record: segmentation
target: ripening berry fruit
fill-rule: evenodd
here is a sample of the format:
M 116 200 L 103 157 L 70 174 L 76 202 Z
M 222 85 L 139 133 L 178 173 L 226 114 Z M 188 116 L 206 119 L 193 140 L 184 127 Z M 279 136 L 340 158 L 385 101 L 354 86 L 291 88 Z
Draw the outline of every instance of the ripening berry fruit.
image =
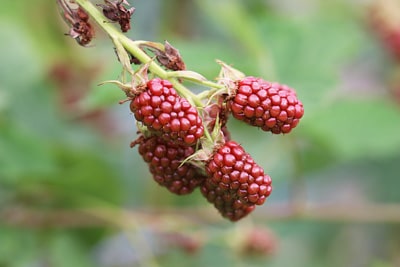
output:
M 181 145 L 175 143 L 156 136 L 149 137 L 151 138 L 144 139 L 139 142 L 139 148 L 138 150 L 144 161 L 148 163 L 150 171 L 152 174 L 154 179 L 158 184 L 167 188 L 171 192 L 180 195 L 189 194 L 198 186 L 202 183 L 205 177 L 199 173 L 196 167 L 188 163 L 181 164 L 183 160 L 192 155 L 195 151 L 194 147 Z
M 277 251 L 278 247 L 278 240 L 274 233 L 270 229 L 263 227 L 255 227 L 243 232 L 241 237 L 242 241 L 240 245 L 240 251 L 243 255 L 248 257 L 261 256 L 271 256 Z
M 206 197 L 209 202 L 213 203 L 222 215 L 232 221 L 236 221 L 242 218 L 254 210 L 255 205 L 262 205 L 270 194 L 272 189 L 270 176 L 264 174 L 264 171 L 240 145 L 234 141 L 229 141 L 218 148 L 206 165 L 206 172 L 208 176 L 201 188 L 202 194 Z
M 266 131 L 270 131 L 275 134 L 288 133 L 297 126 L 304 113 L 303 104 L 297 98 L 295 91 L 287 86 L 276 83 L 271 83 L 259 78 L 251 77 L 247 77 L 237 82 L 237 87 L 232 97 L 228 99 L 227 106 L 235 118 L 253 126 L 257 126 Z
M 186 99 L 179 96 L 169 81 L 156 78 L 149 81 L 147 84 L 146 90 L 134 97 L 130 104 L 130 108 L 136 119 L 146 125 L 150 130 L 159 134 L 166 140 L 173 140 L 178 143 L 184 144 L 189 146 L 195 144 L 198 139 L 203 136 L 204 130 L 201 117 L 199 115 L 197 109 L 190 104 Z
M 367 17 L 370 25 L 373 30 L 385 49 L 392 58 L 400 62 L 400 2 L 397 0 L 387 0 L 383 1 L 379 1 L 373 1 L 370 7 L 369 13 Z

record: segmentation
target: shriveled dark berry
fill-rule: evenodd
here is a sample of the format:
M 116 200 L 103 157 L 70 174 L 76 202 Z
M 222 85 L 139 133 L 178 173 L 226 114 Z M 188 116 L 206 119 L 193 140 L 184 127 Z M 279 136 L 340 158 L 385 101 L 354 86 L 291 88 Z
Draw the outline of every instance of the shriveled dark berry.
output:
M 150 172 L 152 173 L 154 179 L 158 184 L 167 188 L 171 192 L 180 195 L 189 194 L 198 186 L 202 183 L 205 178 L 194 165 L 187 163 L 182 164 L 183 160 L 192 155 L 195 151 L 194 147 L 181 145 L 171 141 L 167 141 L 161 137 L 153 136 L 152 137 L 140 140 L 138 150 L 144 161 L 148 163 Z
M 72 9 L 65 0 L 57 0 L 58 4 L 64 19 L 70 27 L 68 35 L 76 40 L 79 45 L 83 46 L 87 46 L 92 40 L 95 36 L 95 30 L 93 26 L 89 21 L 89 16 L 87 12 L 83 8 L 79 7 L 76 9 Z
M 134 13 L 135 9 L 136 8 L 132 8 L 128 9 L 124 6 L 124 4 L 129 5 L 127 1 L 125 0 L 121 0 L 113 1 L 105 0 L 106 5 L 98 4 L 98 6 L 102 7 L 103 13 L 107 18 L 114 22 L 118 22 L 120 24 L 121 30 L 121 31 L 126 32 L 131 28 L 130 22 L 132 14 Z
M 202 137 L 204 133 L 204 129 L 201 118 L 196 108 L 191 105 L 186 99 L 179 96 L 169 81 L 156 78 L 151 80 L 147 83 L 146 90 L 134 97 L 130 104 L 130 108 L 136 119 L 148 127 L 150 131 L 155 132 L 167 140 L 174 140 L 175 142 L 191 146 L 196 143 L 198 139 Z
M 272 189 L 270 176 L 264 174 L 264 171 L 242 147 L 242 146 L 234 141 L 229 141 L 218 148 L 206 165 L 207 178 L 201 187 L 202 194 L 218 209 L 222 216 L 227 218 L 232 221 L 236 221 L 247 215 L 254 210 L 255 205 L 262 205 L 270 194 Z
M 247 77 L 237 82 L 237 87 L 232 97 L 228 99 L 227 104 L 228 108 L 236 119 L 243 121 L 250 125 L 259 127 L 265 131 L 270 131 L 275 134 L 288 133 L 297 126 L 304 113 L 303 104 L 299 101 L 295 92 L 292 88 L 281 84 L 268 82 L 260 78 L 251 77 Z

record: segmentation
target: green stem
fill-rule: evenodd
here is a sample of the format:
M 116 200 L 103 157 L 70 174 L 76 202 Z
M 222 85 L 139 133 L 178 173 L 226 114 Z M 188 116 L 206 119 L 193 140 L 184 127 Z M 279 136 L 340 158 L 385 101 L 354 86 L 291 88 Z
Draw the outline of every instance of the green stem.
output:
M 140 47 L 140 46 L 144 46 L 153 48 L 157 49 L 161 51 L 165 51 L 165 47 L 164 45 L 160 43 L 147 41 L 141 40 L 137 40 L 133 41 L 135 44 L 136 45 Z
M 200 99 L 194 93 L 189 90 L 178 81 L 177 79 L 170 78 L 168 79 L 173 85 L 175 90 L 179 92 L 182 96 L 189 100 L 192 100 L 191 103 L 192 101 L 194 105 L 199 108 L 203 108 L 204 106 L 204 105 Z
M 188 89 L 179 81 L 179 77 L 170 77 L 169 73 L 173 73 L 170 71 L 166 71 L 160 66 L 148 55 L 144 52 L 140 46 L 147 45 L 163 49 L 164 45 L 140 40 L 141 41 L 133 41 L 127 37 L 114 27 L 100 11 L 88 0 L 75 0 L 75 2 L 85 10 L 109 36 L 113 41 L 117 49 L 122 45 L 123 49 L 119 49 L 118 53 L 120 53 L 126 58 L 127 54 L 126 51 L 132 55 L 142 63 L 144 64 L 148 64 L 150 72 L 156 75 L 162 79 L 166 79 L 170 81 L 174 87 L 174 88 L 181 96 L 185 98 L 193 105 L 200 109 L 205 108 L 201 98 Z M 214 82 L 208 81 L 200 81 L 195 80 L 196 83 L 212 88 L 211 92 L 222 89 L 224 86 Z M 205 138 L 213 142 L 212 137 L 208 131 L 207 127 L 205 127 Z M 205 91 L 200 94 L 204 95 L 211 91 Z M 123 69 L 127 68 L 125 65 Z M 127 70 L 131 72 L 131 69 Z
M 168 79 L 173 85 L 175 89 L 179 94 L 187 99 L 193 104 L 198 107 L 203 107 L 203 103 L 194 93 L 189 90 L 179 82 L 176 78 L 172 78 L 168 77 L 168 73 L 151 59 L 140 47 L 143 42 L 134 41 L 130 39 L 116 29 L 112 24 L 107 22 L 107 18 L 88 0 L 75 0 L 75 2 L 81 6 L 97 23 L 110 37 L 114 42 L 119 42 L 127 51 L 144 64 L 149 64 L 149 70 L 155 74 L 159 77 L 163 79 Z
M 198 83 L 207 87 L 210 87 L 216 89 L 220 89 L 224 88 L 224 86 L 220 84 L 214 82 L 208 81 L 199 81 Z
M 75 0 L 76 3 L 89 13 L 94 20 L 102 27 L 105 32 L 107 32 L 110 37 L 114 38 L 122 34 L 116 30 L 114 26 L 110 23 L 107 23 L 108 20 L 90 1 L 86 0 Z

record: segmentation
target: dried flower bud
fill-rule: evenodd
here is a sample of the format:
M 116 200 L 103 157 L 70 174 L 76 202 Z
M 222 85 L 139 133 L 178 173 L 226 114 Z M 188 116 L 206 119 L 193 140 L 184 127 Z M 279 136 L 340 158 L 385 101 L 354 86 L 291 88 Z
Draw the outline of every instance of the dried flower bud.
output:
M 184 63 L 180 54 L 179 51 L 166 41 L 165 44 L 165 51 L 155 50 L 156 57 L 159 63 L 164 66 L 168 69 L 175 71 L 180 70 L 185 70 L 186 68 L 185 63 Z
M 64 19 L 71 27 L 69 31 L 66 35 L 68 35 L 76 40 L 80 45 L 85 46 L 89 44 L 92 40 L 94 38 L 95 34 L 93 26 L 89 22 L 89 15 L 80 6 L 76 9 L 72 9 L 64 0 L 58 0 L 58 4 L 61 9 Z
M 126 0 L 114 1 L 105 0 L 106 5 L 98 4 L 98 6 L 102 7 L 104 16 L 114 22 L 118 22 L 120 24 L 121 30 L 122 32 L 126 32 L 131 28 L 130 24 L 130 20 L 133 13 L 134 13 L 135 9 L 134 7 L 128 9 L 123 5 L 129 5 L 129 4 Z

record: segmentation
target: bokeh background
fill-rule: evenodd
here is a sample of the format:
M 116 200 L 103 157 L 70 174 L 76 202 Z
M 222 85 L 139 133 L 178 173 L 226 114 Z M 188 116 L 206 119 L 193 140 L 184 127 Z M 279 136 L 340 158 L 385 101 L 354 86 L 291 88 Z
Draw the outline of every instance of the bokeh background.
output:
M 0 12 L 0 267 L 63 266 L 87 267 L 166 266 L 308 266 L 354 266 L 383 267 L 400 266 L 400 62 L 396 57 L 396 37 L 390 35 L 400 17 L 400 2 L 393 0 L 364 1 L 360 0 L 251 0 L 140 0 L 130 1 L 136 9 L 128 37 L 160 42 L 167 40 L 180 50 L 187 67 L 211 79 L 217 76 L 220 67 L 214 61 L 220 59 L 250 75 L 287 84 L 296 89 L 305 107 L 305 116 L 292 134 L 275 136 L 232 120 L 228 124 L 233 138 L 240 142 L 273 179 L 274 190 L 268 201 L 239 223 L 229 223 L 196 191 L 190 196 L 174 196 L 153 181 L 144 162 L 129 144 L 136 136 L 135 122 L 127 104 L 118 105 L 125 95 L 114 86 L 97 86 L 101 81 L 117 79 L 121 71 L 110 41 L 99 30 L 91 47 L 83 48 L 65 34 L 69 30 L 60 17 L 54 0 L 2 1 Z M 389 13 L 378 11 L 385 6 L 390 6 Z

